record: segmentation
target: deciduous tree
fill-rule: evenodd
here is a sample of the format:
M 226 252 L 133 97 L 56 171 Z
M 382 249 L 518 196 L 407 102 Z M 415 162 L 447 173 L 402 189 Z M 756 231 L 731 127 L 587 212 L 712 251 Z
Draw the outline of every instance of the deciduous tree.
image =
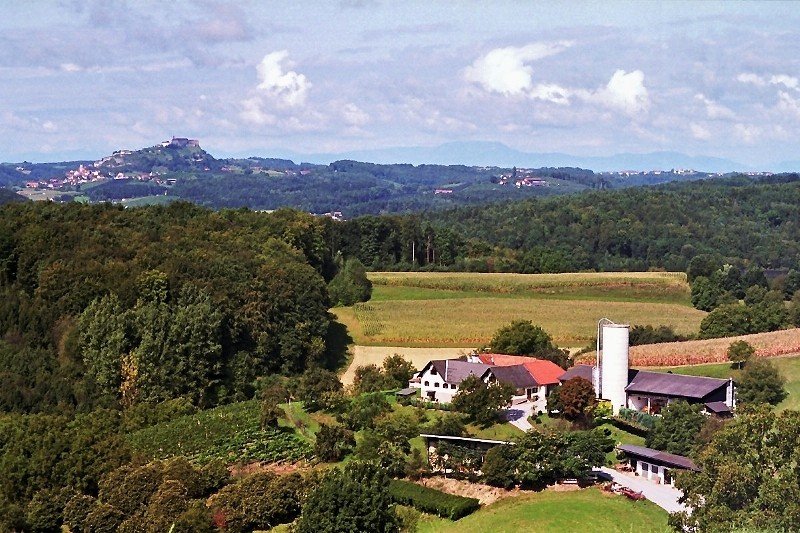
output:
M 784 387 L 785 379 L 774 365 L 766 359 L 757 359 L 747 365 L 737 383 L 737 400 L 744 404 L 756 404 L 763 403 L 776 405 L 786 398 L 787 392 Z

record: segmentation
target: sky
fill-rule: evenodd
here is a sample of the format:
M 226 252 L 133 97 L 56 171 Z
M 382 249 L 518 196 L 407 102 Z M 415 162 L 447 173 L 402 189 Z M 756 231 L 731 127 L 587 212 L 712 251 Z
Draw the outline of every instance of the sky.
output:
M 407 146 L 432 146 L 455 141 L 494 141 L 526 152 L 557 152 L 586 156 L 669 151 L 726 158 L 757 168 L 800 159 L 800 2 L 520 2 L 334 0 L 324 1 L 78 1 L 0 0 L 0 161 L 53 161 L 82 158 L 97 159 L 117 149 L 151 146 L 174 135 L 195 138 L 215 157 L 333 152 Z

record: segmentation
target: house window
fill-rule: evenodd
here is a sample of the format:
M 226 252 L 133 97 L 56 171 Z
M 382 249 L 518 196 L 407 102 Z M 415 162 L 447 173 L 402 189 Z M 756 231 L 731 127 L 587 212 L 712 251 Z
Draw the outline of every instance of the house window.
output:
M 429 385 L 430 387 L 430 383 L 429 381 L 425 381 L 424 384 L 424 386 L 428 387 Z
M 538 392 L 538 387 L 533 387 L 532 386 L 531 391 L 533 394 L 537 394 Z
M 431 375 L 437 375 L 437 371 L 435 367 L 431 367 L 430 371 Z
M 435 384 L 434 382 L 434 387 L 438 388 L 439 387 L 439 383 L 437 381 Z
M 454 384 L 452 384 L 450 385 L 451 389 L 455 389 L 458 387 Z

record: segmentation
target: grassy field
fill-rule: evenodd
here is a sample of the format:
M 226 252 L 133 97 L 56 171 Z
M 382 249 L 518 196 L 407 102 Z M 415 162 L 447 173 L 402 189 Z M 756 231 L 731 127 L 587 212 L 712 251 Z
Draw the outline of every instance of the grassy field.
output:
M 358 345 L 373 346 L 440 347 L 476 347 L 487 343 L 498 328 L 516 319 L 532 320 L 550 333 L 558 345 L 565 347 L 583 347 L 593 339 L 597 320 L 605 316 L 619 322 L 672 326 L 680 333 L 695 333 L 705 313 L 689 306 L 689 288 L 682 273 L 621 273 L 524 275 L 520 274 L 432 273 L 370 273 L 374 286 L 373 298 L 370 302 L 333 310 Z
M 452 293 L 465 293 L 471 297 L 476 295 L 491 296 L 502 295 L 549 299 L 553 298 L 612 301 L 675 303 L 690 304 L 690 292 L 684 273 L 667 272 L 539 274 L 399 272 L 377 272 L 368 274 L 376 289 L 376 299 L 415 299 L 419 296 L 444 298 L 453 297 Z
M 778 410 L 791 409 L 795 410 L 800 409 L 800 356 L 793 357 L 779 357 L 770 359 L 771 363 L 778 368 L 781 373 L 787 380 L 786 389 L 789 393 L 787 398 L 777 406 Z M 731 363 L 720 363 L 718 364 L 710 364 L 674 367 L 658 367 L 658 371 L 671 371 L 677 374 L 694 375 L 721 378 L 732 377 L 736 380 L 742 371 L 732 368 Z
M 615 532 L 668 532 L 667 513 L 655 505 L 647 501 L 634 502 L 622 496 L 604 494 L 598 489 L 593 488 L 572 492 L 545 491 L 501 500 L 483 508 L 475 513 L 456 522 L 430 517 L 420 522 L 418 533 L 481 533 L 554 532 L 592 531 Z

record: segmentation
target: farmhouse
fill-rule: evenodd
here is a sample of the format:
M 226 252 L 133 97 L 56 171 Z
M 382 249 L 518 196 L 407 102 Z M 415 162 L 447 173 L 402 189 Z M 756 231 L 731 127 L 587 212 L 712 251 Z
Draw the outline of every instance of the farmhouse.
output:
M 627 457 L 630 468 L 638 475 L 660 484 L 674 485 L 673 470 L 687 470 L 700 471 L 692 460 L 686 457 L 636 445 L 623 445 L 616 447 Z
M 432 360 L 418 373 L 422 397 L 431 401 L 449 403 L 458 391 L 459 384 L 469 375 L 474 375 L 487 383 L 499 382 L 511 385 L 514 389 L 512 404 L 527 402 L 533 403 L 533 411 L 545 411 L 547 394 L 551 388 L 559 384 L 559 378 L 564 371 L 552 362 L 528 357 L 497 354 L 483 354 L 471 357 L 466 361 L 458 360 Z
M 560 376 L 561 383 L 575 377 L 581 377 L 593 383 L 598 398 L 609 400 L 616 415 L 621 407 L 657 414 L 672 401 L 683 400 L 693 404 L 702 404 L 707 413 L 723 416 L 729 416 L 735 406 L 735 383 L 730 379 L 722 379 L 638 370 L 629 368 L 628 340 L 630 326 L 608 323 L 603 325 L 600 334 L 601 348 L 598 352 L 598 365 L 575 365 Z

